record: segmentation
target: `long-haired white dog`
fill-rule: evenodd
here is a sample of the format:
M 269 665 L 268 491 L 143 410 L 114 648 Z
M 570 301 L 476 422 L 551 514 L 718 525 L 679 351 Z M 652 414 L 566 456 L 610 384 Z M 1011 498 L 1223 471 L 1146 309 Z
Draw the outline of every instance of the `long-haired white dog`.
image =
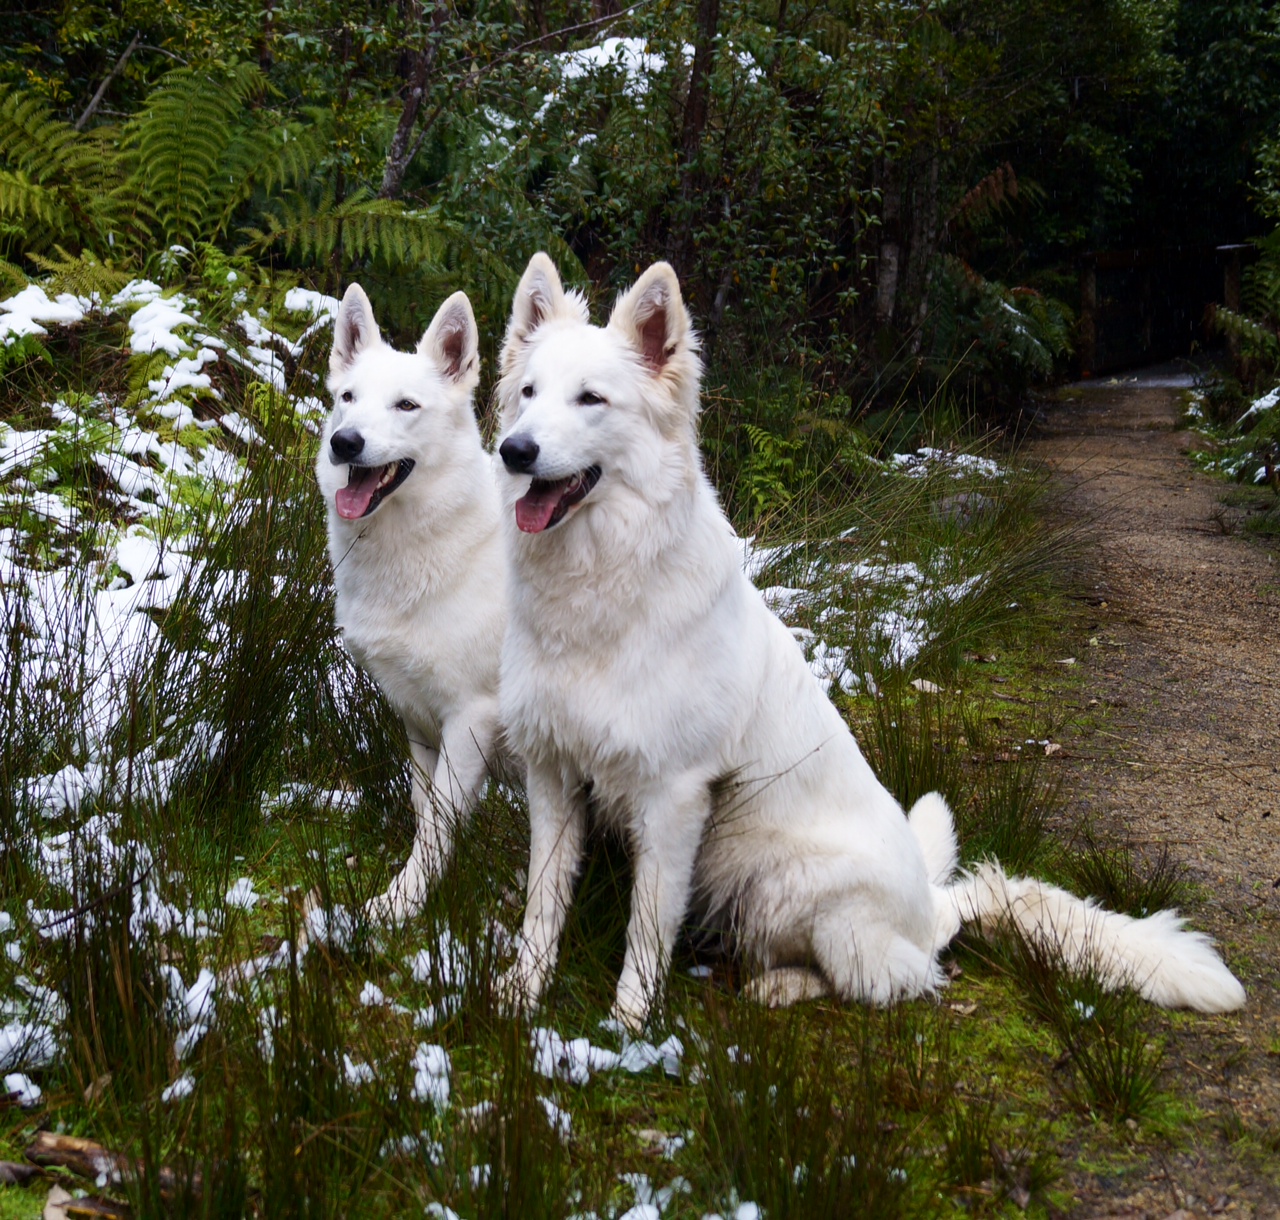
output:
M 366 293 L 354 283 L 344 296 L 335 325 L 328 383 L 335 404 L 323 432 L 316 472 L 328 511 L 328 540 L 335 581 L 337 624 L 353 657 L 370 672 L 405 723 L 412 757 L 412 796 L 418 828 L 406 867 L 369 907 L 373 915 L 400 920 L 419 908 L 450 855 L 455 825 L 467 817 L 481 794 L 499 743 L 498 664 L 506 616 L 506 561 L 499 523 L 499 501 L 492 459 L 484 448 L 471 401 L 479 376 L 478 336 L 471 305 L 462 291 L 445 300 L 413 353 L 400 353 L 382 340 Z
M 922 798 L 908 815 L 877 780 L 840 715 L 811 675 L 796 642 L 740 569 L 736 539 L 702 467 L 696 435 L 700 372 L 696 341 L 671 267 L 656 263 L 619 299 L 606 328 L 591 326 L 583 298 L 564 291 L 552 261 L 540 253 L 530 262 L 517 291 L 502 358 L 503 461 L 510 618 L 502 655 L 501 703 L 508 736 L 527 761 L 531 851 L 522 945 L 507 988 L 515 1002 L 536 1001 L 553 966 L 585 840 L 586 799 L 628 839 L 635 869 L 630 920 L 614 1015 L 638 1028 L 658 997 L 680 923 L 691 909 L 732 928 L 756 975 L 751 987 L 758 998 L 779 1004 L 827 993 L 881 1004 L 934 991 L 944 983 L 937 956 L 967 920 L 984 926 L 1011 919 L 1028 937 L 1060 947 L 1069 965 L 1094 967 L 1113 987 L 1131 985 L 1156 1003 L 1222 1012 L 1243 1004 L 1244 991 L 1202 935 L 1184 930 L 1172 911 L 1135 921 L 1036 881 L 1008 878 L 994 862 L 960 875 L 951 812 L 937 793 Z

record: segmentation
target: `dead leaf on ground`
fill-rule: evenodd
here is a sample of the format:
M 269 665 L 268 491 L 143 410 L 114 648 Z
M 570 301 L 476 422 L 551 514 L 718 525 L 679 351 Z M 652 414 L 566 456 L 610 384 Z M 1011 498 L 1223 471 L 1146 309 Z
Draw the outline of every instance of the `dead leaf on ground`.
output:
M 73 1199 L 65 1205 L 65 1213 L 70 1220 L 130 1220 L 132 1213 L 129 1206 L 103 1197 L 89 1196 Z
M 150 1172 L 145 1164 L 113 1151 L 91 1139 L 39 1130 L 26 1150 L 27 1159 L 38 1165 L 63 1167 L 80 1176 L 91 1179 L 101 1185 L 103 1180 L 115 1183 L 134 1180 Z M 197 1170 L 188 1177 L 162 1165 L 154 1172 L 161 1199 L 170 1200 L 180 1196 L 200 1197 L 203 1190 L 202 1176 Z M 68 1211 L 68 1215 L 79 1214 L 97 1216 L 115 1215 L 128 1216 L 128 1210 L 118 1211 L 123 1206 L 103 1198 L 78 1202 L 91 1203 L 94 1210 L 78 1213 Z
M 1061 743 L 1049 742 L 1044 745 L 1044 752 L 1046 756 L 1051 756 L 1060 753 L 1062 749 Z
M 62 1186 L 56 1184 L 51 1187 L 42 1212 L 42 1220 L 67 1220 L 66 1204 L 72 1201 L 72 1195 Z

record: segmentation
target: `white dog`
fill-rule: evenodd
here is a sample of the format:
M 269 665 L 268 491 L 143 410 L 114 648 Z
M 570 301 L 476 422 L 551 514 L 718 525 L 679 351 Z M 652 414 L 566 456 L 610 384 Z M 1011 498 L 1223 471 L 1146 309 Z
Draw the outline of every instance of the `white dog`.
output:
M 756 974 L 751 990 L 760 999 L 780 1004 L 825 993 L 882 1004 L 942 987 L 938 955 L 968 919 L 985 925 L 1012 918 L 1028 936 L 1060 945 L 1069 963 L 1097 968 L 1112 986 L 1132 985 L 1157 1003 L 1220 1012 L 1243 1004 L 1244 992 L 1204 937 L 1184 930 L 1173 912 L 1133 921 L 1035 881 L 1007 878 L 994 862 L 956 878 L 957 849 L 950 811 L 937 793 L 922 798 L 908 816 L 874 775 L 838 712 L 809 672 L 797 643 L 740 569 L 738 544 L 702 468 L 696 435 L 700 365 L 675 274 L 667 264 L 653 265 L 616 304 L 607 328 L 592 327 L 582 298 L 564 291 L 551 260 L 537 254 L 519 284 L 503 352 L 500 384 L 511 616 L 502 655 L 502 712 L 511 743 L 527 759 L 532 848 L 522 946 L 507 988 L 514 1002 L 534 1002 L 552 969 L 583 847 L 586 793 L 630 843 L 634 869 L 630 922 L 614 1014 L 633 1028 L 642 1025 L 659 994 L 679 926 L 689 909 L 731 928 Z
M 498 664 L 506 617 L 505 558 L 492 460 L 483 445 L 470 401 L 479 377 L 478 335 L 467 295 L 458 291 L 442 305 L 413 353 L 399 353 L 381 339 L 367 295 L 353 283 L 343 300 L 336 322 L 328 383 L 335 404 L 322 436 L 316 475 L 328 509 L 328 543 L 335 579 L 337 624 L 355 660 L 370 672 L 405 723 L 412 755 L 412 788 L 417 830 L 411 857 L 385 894 L 371 903 L 371 914 L 399 920 L 417 910 L 449 857 L 455 825 L 472 812 L 498 748 Z

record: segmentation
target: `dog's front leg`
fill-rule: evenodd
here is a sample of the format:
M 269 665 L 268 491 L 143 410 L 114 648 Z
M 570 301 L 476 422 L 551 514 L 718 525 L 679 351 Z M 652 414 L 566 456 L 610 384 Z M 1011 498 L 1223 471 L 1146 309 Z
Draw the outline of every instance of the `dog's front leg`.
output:
M 535 1005 L 555 964 L 576 877 L 581 864 L 586 826 L 586 800 L 581 780 L 555 766 L 529 762 L 527 785 L 531 838 L 526 907 L 517 961 L 504 984 L 506 1002 L 516 1007 Z
M 633 844 L 633 885 L 625 958 L 617 989 L 613 1016 L 635 1032 L 643 1028 L 650 1010 L 658 1000 L 682 919 L 688 908 L 697 853 L 710 808 L 710 789 L 704 776 L 693 775 L 637 798 L 634 805 Z
M 368 902 L 367 913 L 372 920 L 401 922 L 420 908 L 432 881 L 439 874 L 439 852 L 434 840 L 437 820 L 432 797 L 433 777 L 439 766 L 440 751 L 429 743 L 420 728 L 406 719 L 405 724 L 410 752 L 411 800 L 415 815 L 415 838 L 409 859 L 385 892 Z

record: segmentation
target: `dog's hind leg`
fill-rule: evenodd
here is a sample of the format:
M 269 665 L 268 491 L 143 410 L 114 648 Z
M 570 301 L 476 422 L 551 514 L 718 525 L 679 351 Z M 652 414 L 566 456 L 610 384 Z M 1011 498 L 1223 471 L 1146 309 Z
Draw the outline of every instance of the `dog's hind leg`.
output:
M 690 775 L 633 799 L 633 882 L 625 958 L 618 985 L 613 1016 L 634 1031 L 643 1028 L 650 1008 L 658 998 L 681 922 L 689 906 L 695 862 L 704 827 L 710 814 L 710 793 L 707 781 L 701 775 Z
M 583 857 L 586 827 L 586 797 L 580 779 L 561 773 L 557 768 L 529 761 L 527 785 L 530 826 L 530 856 L 527 887 L 527 900 L 517 961 L 500 985 L 506 1005 L 517 1008 L 535 1005 L 555 964 L 576 877 Z
M 766 971 L 750 980 L 742 989 L 742 995 L 749 1000 L 771 1008 L 780 1008 L 829 995 L 831 990 L 826 980 L 816 971 L 803 967 L 780 967 Z

